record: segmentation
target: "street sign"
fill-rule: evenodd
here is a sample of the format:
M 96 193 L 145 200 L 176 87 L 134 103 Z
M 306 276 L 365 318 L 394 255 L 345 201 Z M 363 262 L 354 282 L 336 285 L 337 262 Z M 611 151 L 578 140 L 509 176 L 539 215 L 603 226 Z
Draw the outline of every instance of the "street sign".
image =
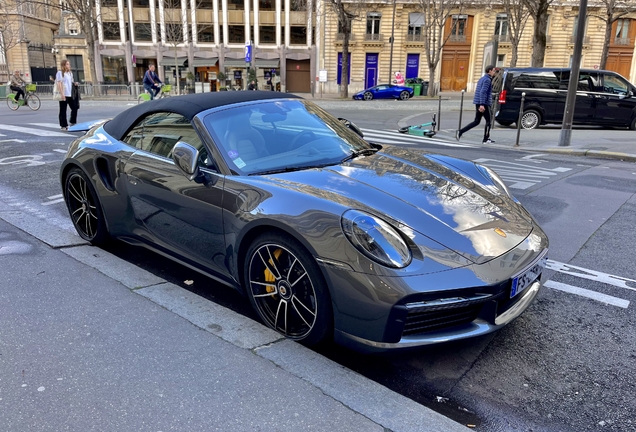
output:
M 319 82 L 327 82 L 327 70 L 320 70 L 319 73 Z
M 246 63 L 250 63 L 251 62 L 252 54 L 252 46 L 250 41 L 246 41 L 245 46 L 245 61 Z

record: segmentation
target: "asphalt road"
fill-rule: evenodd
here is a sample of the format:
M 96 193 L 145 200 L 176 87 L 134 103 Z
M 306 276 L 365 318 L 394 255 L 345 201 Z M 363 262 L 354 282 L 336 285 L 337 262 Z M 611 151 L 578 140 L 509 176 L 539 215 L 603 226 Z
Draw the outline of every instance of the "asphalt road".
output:
M 630 163 L 495 149 L 446 141 L 407 139 L 385 132 L 396 129 L 399 121 L 426 117 L 437 109 L 437 101 L 365 103 L 316 99 L 319 105 L 336 115 L 356 122 L 374 142 L 398 141 L 399 145 L 480 161 L 501 174 L 515 196 L 534 214 L 551 239 L 549 269 L 544 276 L 548 282 L 535 303 L 516 321 L 497 334 L 464 342 L 388 355 L 364 356 L 336 347 L 329 347 L 323 354 L 407 396 L 480 431 L 582 431 L 595 430 L 636 431 L 636 313 L 636 269 L 632 244 L 636 244 L 636 165 Z M 56 129 L 57 113 L 55 102 L 46 100 L 38 113 L 22 108 L 14 113 L 0 106 L 0 199 L 63 228 L 72 227 L 61 198 L 58 169 L 73 135 Z M 254 317 L 247 301 L 230 289 L 144 250 L 116 245 L 112 252 L 173 282 L 246 315 Z M 112 102 L 83 101 L 79 114 L 79 121 L 111 117 L 133 102 L 116 101 Z M 441 122 L 458 115 L 457 107 L 446 103 Z M 603 136 L 621 131 L 590 130 Z

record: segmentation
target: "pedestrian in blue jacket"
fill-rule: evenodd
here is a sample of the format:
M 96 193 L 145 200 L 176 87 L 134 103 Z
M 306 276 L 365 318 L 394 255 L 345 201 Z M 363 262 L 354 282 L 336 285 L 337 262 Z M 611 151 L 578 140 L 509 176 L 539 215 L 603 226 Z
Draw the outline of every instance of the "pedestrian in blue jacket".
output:
M 484 133 L 483 144 L 491 143 L 495 142 L 490 139 L 491 117 L 490 108 L 492 104 L 492 78 L 496 72 L 494 65 L 488 65 L 485 70 L 485 75 L 478 81 L 473 101 L 476 108 L 476 115 L 474 121 L 463 128 L 456 131 L 456 139 L 459 141 L 462 135 L 469 130 L 479 125 L 483 116 L 486 121 L 485 129 Z

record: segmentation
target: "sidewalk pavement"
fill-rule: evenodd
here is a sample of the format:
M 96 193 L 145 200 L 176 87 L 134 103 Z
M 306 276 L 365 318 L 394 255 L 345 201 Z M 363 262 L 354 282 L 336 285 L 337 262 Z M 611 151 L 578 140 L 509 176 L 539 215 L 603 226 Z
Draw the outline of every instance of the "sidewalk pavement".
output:
M 90 431 L 329 431 L 465 431 L 469 429 L 346 368 L 339 365 L 249 319 L 161 279 L 98 248 L 86 244 L 76 235 L 0 200 L 0 422 L 3 431 L 54 431 L 67 430 Z

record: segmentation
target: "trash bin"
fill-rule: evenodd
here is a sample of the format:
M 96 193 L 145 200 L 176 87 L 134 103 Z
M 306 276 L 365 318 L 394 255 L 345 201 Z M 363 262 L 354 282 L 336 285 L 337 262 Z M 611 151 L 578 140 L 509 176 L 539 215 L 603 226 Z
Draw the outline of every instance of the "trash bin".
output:
M 427 95 L 428 95 L 428 89 L 429 83 L 428 81 L 424 81 L 419 85 L 421 86 L 421 90 L 420 94 L 424 96 Z
M 414 96 L 419 96 L 421 95 L 422 85 L 417 83 L 412 85 L 414 89 Z
M 0 98 L 6 98 L 7 94 L 7 86 L 5 85 L 0 85 Z

